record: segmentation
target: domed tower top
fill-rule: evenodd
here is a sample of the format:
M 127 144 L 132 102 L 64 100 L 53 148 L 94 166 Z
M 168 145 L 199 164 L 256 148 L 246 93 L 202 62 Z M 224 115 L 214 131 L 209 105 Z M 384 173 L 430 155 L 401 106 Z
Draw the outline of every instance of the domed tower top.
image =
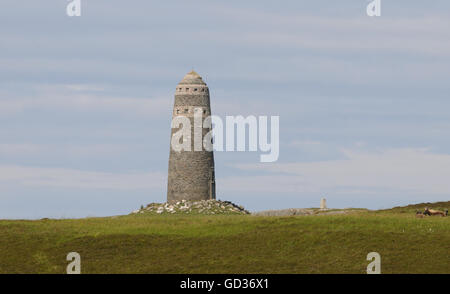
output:
M 186 74 L 182 80 L 180 81 L 179 85 L 189 85 L 193 84 L 200 85 L 206 85 L 206 84 L 202 79 L 202 78 L 198 73 L 193 70 L 190 71 L 190 72 Z

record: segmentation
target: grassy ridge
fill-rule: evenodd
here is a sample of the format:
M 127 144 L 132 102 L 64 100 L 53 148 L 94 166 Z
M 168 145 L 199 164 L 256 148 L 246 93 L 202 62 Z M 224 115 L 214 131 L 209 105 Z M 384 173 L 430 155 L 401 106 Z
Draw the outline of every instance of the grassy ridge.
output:
M 413 214 L 393 211 L 357 212 L 346 215 L 302 216 L 290 217 L 259 217 L 247 215 L 226 216 L 138 215 L 70 220 L 0 221 L 0 273 L 65 273 L 67 252 L 74 251 L 81 254 L 82 273 L 365 273 L 367 252 L 375 251 L 381 254 L 382 273 L 450 273 L 450 217 L 431 217 L 417 220 Z
M 423 212 L 426 207 L 437 210 L 444 211 L 450 209 L 450 201 L 445 202 L 423 203 L 417 204 L 413 204 L 406 206 L 402 206 L 396 207 L 389 209 L 384 210 L 380 210 L 377 212 L 382 212 L 403 213 L 413 213 L 417 211 L 419 211 Z

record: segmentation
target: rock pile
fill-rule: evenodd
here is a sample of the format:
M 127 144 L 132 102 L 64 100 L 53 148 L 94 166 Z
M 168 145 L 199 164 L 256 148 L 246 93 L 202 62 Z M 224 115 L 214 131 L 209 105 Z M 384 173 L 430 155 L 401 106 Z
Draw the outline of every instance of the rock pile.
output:
M 241 206 L 239 206 L 229 201 L 211 200 L 190 201 L 182 200 L 177 202 L 171 203 L 152 203 L 138 210 L 133 211 L 132 214 L 140 214 L 144 213 L 157 214 L 204 214 L 208 215 L 221 214 L 251 214 Z
M 310 215 L 325 215 L 344 214 L 361 211 L 364 209 L 354 209 L 350 208 L 346 209 L 329 209 L 307 208 L 291 208 L 289 209 L 273 210 L 269 210 L 252 213 L 252 215 L 261 216 L 287 216 Z

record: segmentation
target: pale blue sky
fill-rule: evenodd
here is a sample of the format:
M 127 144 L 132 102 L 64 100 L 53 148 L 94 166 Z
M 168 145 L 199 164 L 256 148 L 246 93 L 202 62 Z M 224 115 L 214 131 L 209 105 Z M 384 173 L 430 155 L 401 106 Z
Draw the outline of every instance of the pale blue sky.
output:
M 82 0 L 82 16 L 69 18 L 64 11 L 68 1 L 60 0 L 27 1 L 23 0 L 2 0 L 0 19 L 0 218 L 80 217 L 126 214 L 143 204 L 165 201 L 171 113 L 175 86 L 192 67 L 202 75 L 210 88 L 213 113 L 219 115 L 280 115 L 280 157 L 277 163 L 259 164 L 259 153 L 215 153 L 218 199 L 235 201 L 251 210 L 318 206 L 321 197 L 326 197 L 330 207 L 366 207 L 374 209 L 417 202 L 449 200 L 450 150 L 450 1 L 382 0 L 382 17 L 370 18 L 365 14 L 366 0 L 331 1 L 145 1 Z

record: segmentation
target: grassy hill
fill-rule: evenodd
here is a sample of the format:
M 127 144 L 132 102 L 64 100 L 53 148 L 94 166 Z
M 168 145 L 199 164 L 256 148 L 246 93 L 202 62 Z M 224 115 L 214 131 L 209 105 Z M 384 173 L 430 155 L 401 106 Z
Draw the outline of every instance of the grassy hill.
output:
M 403 213 L 416 213 L 414 212 L 419 211 L 423 212 L 426 206 L 427 208 L 443 211 L 450 209 L 450 201 L 446 201 L 448 202 L 436 202 L 432 203 L 426 202 L 428 203 L 413 204 L 406 206 L 400 206 L 385 210 L 380 210 L 377 212 L 384 212 Z
M 100 218 L 25 221 L 21 220 L 0 220 L 0 273 L 65 273 L 67 253 L 74 251 L 81 254 L 82 273 L 365 273 L 367 265 L 366 254 L 375 251 L 381 254 L 381 273 L 450 273 L 450 217 L 429 217 L 422 219 L 415 218 L 416 205 L 380 211 L 357 211 L 349 214 L 282 217 L 269 217 L 246 215 L 157 215 L 145 214 Z M 417 210 L 426 207 L 450 208 L 450 201 L 434 205 L 419 204 Z

